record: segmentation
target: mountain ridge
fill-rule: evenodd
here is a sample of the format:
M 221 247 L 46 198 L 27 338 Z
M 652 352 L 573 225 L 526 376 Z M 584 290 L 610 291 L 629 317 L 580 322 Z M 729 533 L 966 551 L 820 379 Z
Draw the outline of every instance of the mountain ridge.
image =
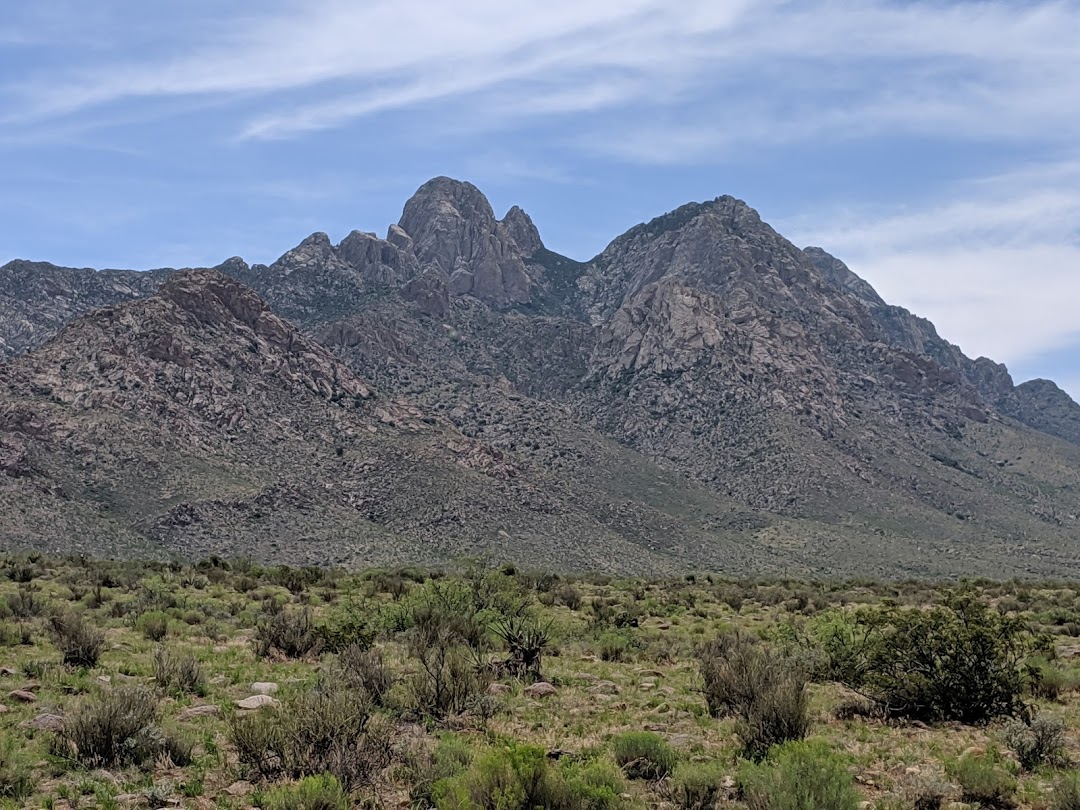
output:
M 933 324 L 881 299 L 872 287 L 821 248 L 799 249 L 766 224 L 748 204 L 729 196 L 687 205 L 628 230 L 587 263 L 548 251 L 529 215 L 515 205 L 499 221 L 479 188 L 439 177 L 420 187 L 384 238 L 355 230 L 335 245 L 325 233 L 313 234 L 269 265 L 249 265 L 236 256 L 211 271 L 154 271 L 154 276 L 103 275 L 14 261 L 0 268 L 1 342 L 11 359 L 0 368 L 0 404 L 13 412 L 41 394 L 11 382 L 11 368 L 36 361 L 50 379 L 59 376 L 55 334 L 73 316 L 127 318 L 133 329 L 160 318 L 138 308 L 140 300 L 169 301 L 188 285 L 227 296 L 207 310 L 255 332 L 256 355 L 279 351 L 253 324 L 287 339 L 322 370 L 313 377 L 287 365 L 257 370 L 232 342 L 188 356 L 227 357 L 241 369 L 256 414 L 267 375 L 306 378 L 314 395 L 354 378 L 390 422 L 412 423 L 422 436 L 436 429 L 477 464 L 529 483 L 530 498 L 572 518 L 572 541 L 588 548 L 573 559 L 595 566 L 604 555 L 588 533 L 627 550 L 627 559 L 670 567 L 717 564 L 720 551 L 736 567 L 815 569 L 853 573 L 885 565 L 925 574 L 1008 570 L 1020 573 L 1074 566 L 1080 514 L 1080 407 L 1051 382 L 1014 383 L 1006 368 L 983 358 L 973 360 L 939 336 Z M 220 549 L 212 534 L 236 531 L 229 510 L 193 492 L 186 513 L 204 515 L 206 534 L 194 546 L 188 531 L 135 520 L 130 531 L 160 547 Z M 471 531 L 512 559 L 550 559 L 554 539 L 491 538 L 486 518 L 467 508 L 449 545 L 461 552 Z M 10 479 L 24 480 L 38 440 L 24 433 L 0 449 Z M 218 339 L 171 322 L 177 334 L 154 349 L 171 375 L 181 355 L 167 347 Z M 219 402 L 224 371 L 188 381 L 194 402 Z M 94 380 L 119 402 L 131 397 L 116 384 L 138 377 L 134 355 L 116 379 Z M 303 524 L 298 482 L 280 508 L 282 526 Z M 403 521 L 414 556 L 430 558 L 439 544 Z M 330 434 L 313 427 L 303 451 L 320 456 Z M 667 552 L 650 549 L 649 531 L 677 538 Z M 410 497 L 405 482 L 381 481 L 390 500 Z M 286 420 L 288 394 L 264 411 Z M 181 425 L 193 409 L 190 401 L 168 419 Z M 526 510 L 511 518 L 518 530 L 536 515 Z M 154 520 L 172 525 L 159 500 Z M 0 514 L 0 539 L 15 537 Z M 924 560 L 926 547 L 938 548 L 941 560 Z M 844 560 L 844 543 L 859 553 Z

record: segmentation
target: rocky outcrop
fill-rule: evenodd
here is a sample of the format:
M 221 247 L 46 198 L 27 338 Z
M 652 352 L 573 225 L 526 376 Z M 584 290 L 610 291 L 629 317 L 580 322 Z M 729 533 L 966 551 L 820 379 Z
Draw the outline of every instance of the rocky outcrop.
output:
M 143 272 L 62 268 L 47 263 L 16 260 L 0 267 L 0 360 L 16 355 L 48 340 L 71 319 L 99 307 L 145 297 L 153 293 L 172 270 L 159 270 Z
M 540 239 L 527 216 L 518 209 L 508 223 L 497 221 L 486 197 L 472 184 L 441 177 L 425 183 L 405 205 L 399 226 L 412 239 L 416 255 L 422 265 L 434 264 L 449 276 L 449 288 L 455 295 L 470 295 L 491 305 L 501 307 L 529 302 L 533 284 L 524 261 Z M 524 247 L 515 242 L 515 232 L 529 243 Z
M 250 289 L 213 270 L 177 272 L 149 299 L 103 308 L 74 321 L 40 351 L 19 358 L 1 369 L 0 378 L 12 392 L 28 397 L 46 391 L 50 400 L 77 410 L 152 414 L 168 421 L 173 437 L 195 439 L 221 429 L 236 430 L 266 429 L 261 420 L 285 396 L 312 395 L 341 407 L 357 407 L 372 395 L 370 388 L 326 349 L 303 336 L 293 326 L 270 311 L 265 302 Z

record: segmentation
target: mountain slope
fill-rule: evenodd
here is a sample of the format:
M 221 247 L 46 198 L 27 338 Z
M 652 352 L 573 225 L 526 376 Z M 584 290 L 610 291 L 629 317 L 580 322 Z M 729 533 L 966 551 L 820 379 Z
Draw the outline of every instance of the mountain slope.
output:
M 529 216 L 515 206 L 499 221 L 481 192 L 469 184 L 438 177 L 419 189 L 385 239 L 355 231 L 338 244 L 316 233 L 268 267 L 231 259 L 216 270 L 175 275 L 155 298 L 102 310 L 0 371 L 16 410 L 33 404 L 15 441 L 0 446 L 0 464 L 22 479 L 70 475 L 33 465 L 48 441 L 32 434 L 51 412 L 41 398 L 83 409 L 68 436 L 89 429 L 104 444 L 118 412 L 151 437 L 146 418 L 183 426 L 209 445 L 228 437 L 204 475 L 163 435 L 81 466 L 102 478 L 129 459 L 151 456 L 159 479 L 192 478 L 184 493 L 147 497 L 131 487 L 125 508 L 98 510 L 104 536 L 121 525 L 136 542 L 191 552 L 241 547 L 255 556 L 281 556 L 293 537 L 309 535 L 347 560 L 426 559 L 481 548 L 524 561 L 615 568 L 702 566 L 801 573 L 1062 573 L 1080 567 L 1080 407 L 1049 382 L 1014 384 L 1003 365 L 967 358 L 928 322 L 883 301 L 869 285 L 820 248 L 798 249 L 734 197 L 692 204 L 629 230 L 589 263 L 578 263 L 547 250 Z M 170 272 L 111 274 L 105 292 L 57 298 L 42 290 L 69 289 L 82 272 L 16 263 L 0 268 L 0 306 L 15 306 L 39 327 L 0 332 L 12 347 L 33 346 L 77 308 L 149 294 Z M 336 469 L 356 454 L 382 458 L 386 465 L 338 483 Z M 69 378 L 71 368 L 97 367 L 70 347 L 85 344 L 110 360 L 89 378 Z M 211 305 L 219 321 L 188 323 L 203 295 L 249 303 Z M 273 525 L 267 544 L 238 516 L 255 510 Z M 243 481 L 230 497 L 212 496 L 220 481 Z M 19 537 L 18 522 L 5 515 L 7 538 Z M 356 515 L 371 490 L 380 506 Z M 290 465 L 280 466 L 279 440 L 289 445 Z M 105 330 L 101 318 L 124 323 L 120 332 Z M 181 287 L 199 288 L 183 305 Z

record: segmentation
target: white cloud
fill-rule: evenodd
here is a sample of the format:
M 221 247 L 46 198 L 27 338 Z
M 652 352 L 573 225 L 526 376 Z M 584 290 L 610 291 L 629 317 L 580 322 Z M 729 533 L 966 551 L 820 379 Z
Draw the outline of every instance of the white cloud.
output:
M 482 126 L 542 114 L 626 111 L 629 117 L 588 123 L 581 140 L 625 158 L 647 161 L 697 160 L 731 143 L 792 142 L 825 135 L 847 137 L 897 131 L 983 137 L 1075 138 L 1080 132 L 1080 13 L 1076 3 L 1048 2 L 1021 6 L 1013 2 L 907 3 L 872 0 L 855 5 L 837 0 L 684 0 L 675 14 L 664 0 L 529 0 L 512 4 L 499 0 L 418 0 L 412 3 L 290 0 L 257 16 L 226 17 L 215 29 L 180 29 L 166 55 L 103 64 L 93 48 L 66 73 L 46 72 L 7 89 L 8 124 L 45 119 L 120 100 L 154 97 L 243 95 L 260 97 L 260 108 L 240 129 L 246 137 L 284 137 L 343 125 L 357 118 L 454 99 Z M 674 111 L 667 126 L 655 111 Z
M 918 210 L 823 210 L 782 224 L 782 228 L 803 244 L 819 244 L 845 261 L 855 272 L 869 281 L 889 302 L 899 304 L 935 322 L 943 336 L 959 344 L 970 356 L 984 355 L 1005 363 L 1031 365 L 1034 358 L 1080 344 L 1080 323 L 1076 308 L 1080 298 L 1080 161 L 1065 161 L 967 183 L 950 190 L 944 198 L 925 202 Z M 1069 389 L 1078 395 L 1080 385 Z

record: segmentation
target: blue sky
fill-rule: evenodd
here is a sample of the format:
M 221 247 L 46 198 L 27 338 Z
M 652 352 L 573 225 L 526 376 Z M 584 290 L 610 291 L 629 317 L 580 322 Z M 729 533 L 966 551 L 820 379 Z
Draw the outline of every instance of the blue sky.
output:
M 41 0 L 0 7 L 0 262 L 17 256 L 79 266 L 147 267 L 215 264 L 232 255 L 268 262 L 317 229 L 338 240 L 354 228 L 384 233 L 416 186 L 437 173 L 469 179 L 486 191 L 498 213 L 518 203 L 533 215 L 549 248 L 587 259 L 628 227 L 687 201 L 730 193 L 745 199 L 797 244 L 819 244 L 845 260 L 888 299 L 930 318 L 967 352 L 1007 362 L 1018 380 L 1043 375 L 1080 394 L 1080 3 L 680 0 L 676 14 L 665 0 L 414 0 L 410 3 L 351 0 Z

